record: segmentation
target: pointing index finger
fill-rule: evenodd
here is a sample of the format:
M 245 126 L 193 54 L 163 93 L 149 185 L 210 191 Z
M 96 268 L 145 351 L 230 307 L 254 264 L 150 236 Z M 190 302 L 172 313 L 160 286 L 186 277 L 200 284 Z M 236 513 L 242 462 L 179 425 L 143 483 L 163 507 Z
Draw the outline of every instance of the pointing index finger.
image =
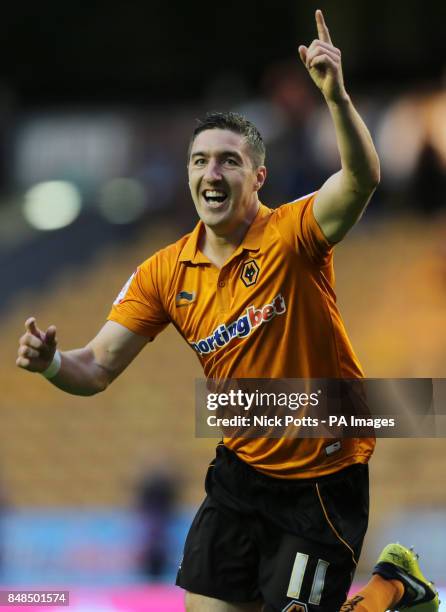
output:
M 324 17 L 322 11 L 318 9 L 315 14 L 316 22 L 318 33 L 318 38 L 321 40 L 330 44 L 332 43 L 328 28 L 325 22 Z

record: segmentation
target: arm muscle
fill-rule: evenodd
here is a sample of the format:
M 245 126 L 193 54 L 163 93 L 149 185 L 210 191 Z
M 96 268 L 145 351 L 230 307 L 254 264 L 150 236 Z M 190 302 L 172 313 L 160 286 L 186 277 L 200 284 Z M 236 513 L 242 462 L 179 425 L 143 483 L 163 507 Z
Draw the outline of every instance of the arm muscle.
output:
M 77 395 L 92 395 L 103 390 L 126 368 L 142 349 L 149 340 L 149 338 L 137 335 L 118 323 L 108 321 L 93 340 L 86 347 L 61 353 L 62 361 L 61 368 L 57 375 L 49 381 L 62 390 Z

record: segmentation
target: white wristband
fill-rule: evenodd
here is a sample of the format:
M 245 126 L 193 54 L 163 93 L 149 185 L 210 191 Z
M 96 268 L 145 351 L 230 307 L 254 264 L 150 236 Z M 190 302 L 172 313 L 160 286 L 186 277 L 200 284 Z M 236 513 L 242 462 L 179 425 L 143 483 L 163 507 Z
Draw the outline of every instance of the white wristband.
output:
M 57 375 L 61 367 L 61 355 L 59 350 L 56 350 L 52 361 L 48 368 L 41 373 L 45 378 L 50 379 Z

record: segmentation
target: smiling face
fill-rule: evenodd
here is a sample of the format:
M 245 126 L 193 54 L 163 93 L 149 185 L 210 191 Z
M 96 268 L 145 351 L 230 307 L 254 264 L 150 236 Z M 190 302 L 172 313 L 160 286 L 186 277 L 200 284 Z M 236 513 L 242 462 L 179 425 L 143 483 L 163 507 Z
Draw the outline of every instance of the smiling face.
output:
M 217 234 L 224 235 L 232 233 L 238 226 L 254 216 L 258 206 L 257 192 L 263 184 L 266 176 L 265 166 L 254 168 L 249 149 L 244 136 L 225 129 L 209 129 L 199 133 L 192 144 L 188 168 L 189 184 L 193 201 L 200 219 Z

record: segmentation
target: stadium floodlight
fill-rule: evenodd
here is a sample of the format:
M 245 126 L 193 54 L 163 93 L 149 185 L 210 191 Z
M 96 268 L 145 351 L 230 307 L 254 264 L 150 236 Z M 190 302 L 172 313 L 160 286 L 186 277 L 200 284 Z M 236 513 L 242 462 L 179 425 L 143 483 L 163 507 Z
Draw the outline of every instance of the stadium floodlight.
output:
M 78 189 L 74 184 L 64 181 L 49 181 L 36 184 L 27 191 L 25 195 L 23 207 L 23 214 L 28 223 L 33 227 L 40 230 L 56 230 L 67 226 L 73 222 L 78 216 L 81 210 L 82 204 L 82 198 Z

